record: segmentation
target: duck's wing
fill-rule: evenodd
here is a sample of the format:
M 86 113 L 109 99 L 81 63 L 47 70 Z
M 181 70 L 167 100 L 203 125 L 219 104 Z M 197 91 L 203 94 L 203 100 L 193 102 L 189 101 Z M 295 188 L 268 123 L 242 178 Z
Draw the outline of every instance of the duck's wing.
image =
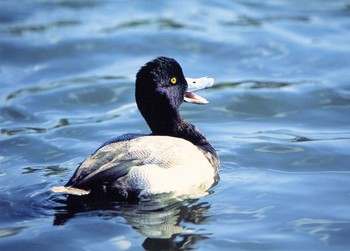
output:
M 135 134 L 128 134 L 111 140 L 103 145 L 93 154 L 82 162 L 74 174 L 65 186 L 68 187 L 87 188 L 92 187 L 96 184 L 101 184 L 114 181 L 128 173 L 133 166 L 137 166 L 143 164 L 145 158 L 147 158 L 147 152 L 143 151 L 142 154 L 130 154 L 130 146 L 134 142 L 133 139 L 141 137 L 143 135 Z
M 65 186 L 54 187 L 51 190 L 55 192 L 79 195 L 84 195 L 89 194 L 89 191 L 98 184 L 99 185 L 113 181 L 127 174 L 133 166 L 142 165 L 142 159 L 128 154 L 128 146 L 130 140 L 143 136 L 142 134 L 126 134 L 113 139 L 105 143 L 99 148 L 89 157 L 82 162 Z

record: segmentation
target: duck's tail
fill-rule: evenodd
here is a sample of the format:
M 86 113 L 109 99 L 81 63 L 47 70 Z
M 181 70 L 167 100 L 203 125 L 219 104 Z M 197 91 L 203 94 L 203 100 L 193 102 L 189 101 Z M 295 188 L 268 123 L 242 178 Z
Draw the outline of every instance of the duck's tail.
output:
M 87 195 L 91 192 L 90 191 L 82 189 L 66 186 L 55 186 L 57 187 L 52 187 L 51 190 L 52 191 L 55 193 L 63 193 L 71 195 L 76 195 L 78 196 Z

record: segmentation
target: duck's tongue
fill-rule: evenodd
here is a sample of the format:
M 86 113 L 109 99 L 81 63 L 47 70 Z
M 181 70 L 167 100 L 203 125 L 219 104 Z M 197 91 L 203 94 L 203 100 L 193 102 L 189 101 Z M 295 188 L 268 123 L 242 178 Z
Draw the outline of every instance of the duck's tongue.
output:
M 187 102 L 197 104 L 207 104 L 208 102 L 206 99 L 194 93 L 193 91 L 204 89 L 211 87 L 214 83 L 214 79 L 209 77 L 202 77 L 200 78 L 195 78 L 197 79 L 191 78 L 186 78 L 187 84 L 188 82 L 188 87 L 187 91 L 184 96 L 184 101 Z

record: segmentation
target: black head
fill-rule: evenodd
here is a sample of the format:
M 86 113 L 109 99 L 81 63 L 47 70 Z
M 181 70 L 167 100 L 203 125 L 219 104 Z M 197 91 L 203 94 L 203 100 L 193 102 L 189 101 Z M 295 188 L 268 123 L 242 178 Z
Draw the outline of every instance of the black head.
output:
M 136 101 L 138 108 L 153 132 L 157 131 L 157 127 L 161 127 L 163 122 L 164 126 L 170 126 L 164 124 L 178 115 L 178 109 L 184 100 L 184 96 L 188 86 L 181 67 L 176 60 L 165 57 L 159 57 L 147 63 L 147 64 L 140 69 L 136 76 Z

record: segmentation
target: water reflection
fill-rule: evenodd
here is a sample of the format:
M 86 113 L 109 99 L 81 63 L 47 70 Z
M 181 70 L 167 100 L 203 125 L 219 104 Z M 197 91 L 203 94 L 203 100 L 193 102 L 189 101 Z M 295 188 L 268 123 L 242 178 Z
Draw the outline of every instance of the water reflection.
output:
M 54 208 L 56 212 L 53 225 L 63 225 L 79 214 L 80 217 L 85 214 L 89 217 L 96 216 L 109 220 L 121 217 L 125 219 L 126 223 L 142 235 L 146 237 L 142 245 L 147 250 L 179 250 L 185 248 L 190 248 L 198 241 L 209 237 L 212 233 L 202 232 L 203 228 L 196 228 L 208 219 L 207 212 L 210 208 L 210 203 L 197 199 L 190 199 L 180 200 L 163 196 L 159 196 L 150 200 L 145 200 L 129 202 L 121 202 L 111 201 L 105 198 L 87 197 L 69 197 L 61 199 L 58 206 Z M 190 228 L 185 225 L 191 224 Z
M 229 82 L 225 82 L 217 83 L 210 89 L 223 89 L 228 88 L 243 89 L 247 90 L 262 89 L 278 89 L 296 86 L 299 85 L 313 84 L 317 82 L 309 80 L 308 81 L 304 80 L 305 81 L 292 81 L 288 82 L 288 81 L 281 82 L 277 81 L 270 81 L 248 80 L 243 80 L 245 81 Z
M 10 27 L 1 31 L 7 35 L 18 36 L 23 36 L 27 33 L 35 33 L 39 34 L 49 30 L 63 28 L 71 26 L 77 26 L 81 24 L 79 21 L 73 20 L 63 20 L 59 21 L 50 23 L 45 23 L 34 25 L 22 25 Z
M 134 20 L 123 23 L 120 23 L 114 26 L 106 28 L 102 28 L 101 31 L 103 33 L 110 33 L 117 32 L 121 30 L 130 29 L 140 27 L 151 27 L 156 28 L 160 30 L 168 29 L 175 30 L 173 29 L 178 29 L 199 30 L 203 30 L 203 28 L 196 26 L 186 25 L 182 23 L 173 20 L 171 19 L 162 18 L 158 19 L 146 19 Z

